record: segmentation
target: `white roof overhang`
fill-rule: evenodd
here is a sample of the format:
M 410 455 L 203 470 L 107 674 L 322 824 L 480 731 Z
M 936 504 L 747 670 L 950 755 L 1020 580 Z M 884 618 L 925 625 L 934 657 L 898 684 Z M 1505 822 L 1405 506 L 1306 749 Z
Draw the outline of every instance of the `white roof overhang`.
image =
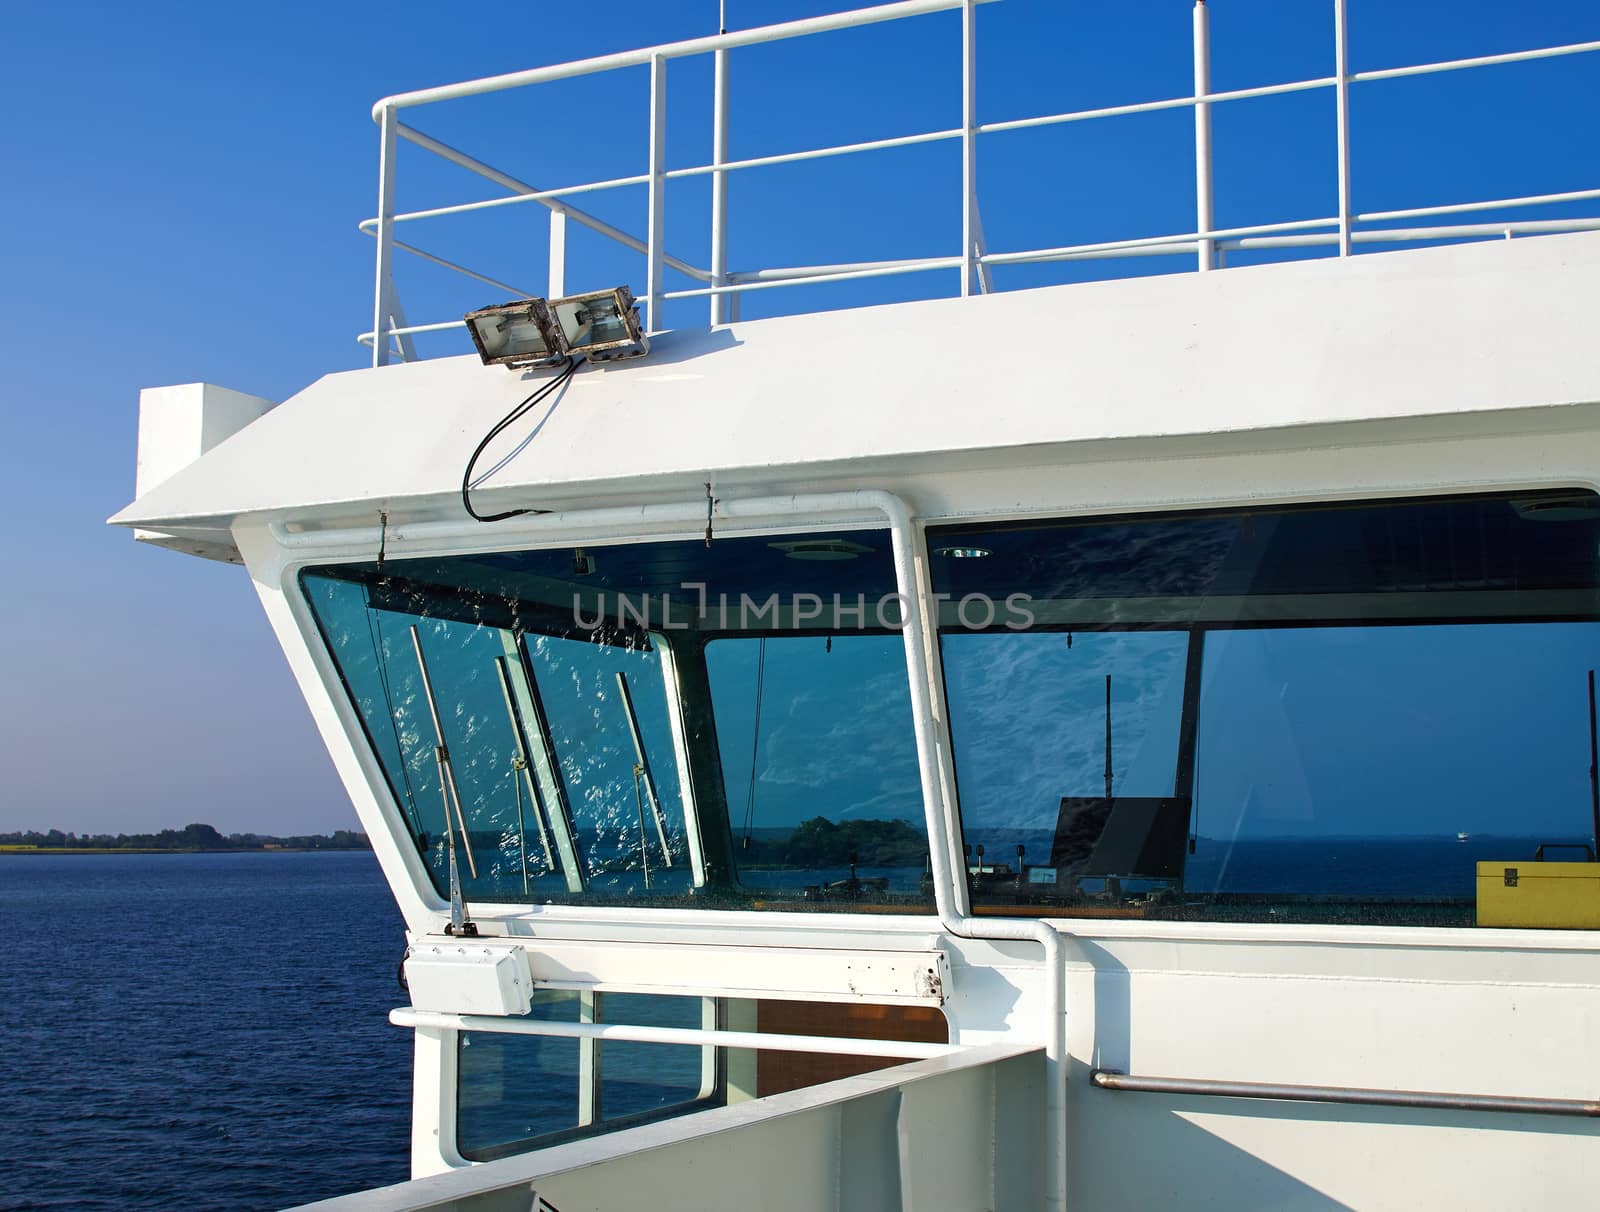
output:
M 658 336 L 645 360 L 582 369 L 553 408 L 537 408 L 486 452 L 479 471 L 502 464 L 473 498 L 481 509 L 619 504 L 697 493 L 702 482 L 805 480 L 938 467 L 1021 449 L 1600 402 L 1600 354 L 1593 297 L 1600 274 L 1600 232 L 1048 288 L 797 316 Z M 469 355 L 325 376 L 155 486 L 110 520 L 174 536 L 173 546 L 231 545 L 230 528 L 239 517 L 370 517 L 379 507 L 456 517 L 463 466 L 485 431 L 551 373 L 513 374 Z

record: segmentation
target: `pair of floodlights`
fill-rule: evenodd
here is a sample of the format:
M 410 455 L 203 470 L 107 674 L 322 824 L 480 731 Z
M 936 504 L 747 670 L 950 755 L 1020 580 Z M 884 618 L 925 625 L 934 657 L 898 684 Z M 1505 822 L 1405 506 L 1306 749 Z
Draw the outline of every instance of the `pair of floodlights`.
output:
M 604 361 L 643 356 L 650 348 L 629 287 L 622 287 L 554 299 L 533 298 L 487 307 L 467 314 L 464 319 L 484 365 L 503 365 L 513 369 L 560 364 L 580 354 L 588 361 Z

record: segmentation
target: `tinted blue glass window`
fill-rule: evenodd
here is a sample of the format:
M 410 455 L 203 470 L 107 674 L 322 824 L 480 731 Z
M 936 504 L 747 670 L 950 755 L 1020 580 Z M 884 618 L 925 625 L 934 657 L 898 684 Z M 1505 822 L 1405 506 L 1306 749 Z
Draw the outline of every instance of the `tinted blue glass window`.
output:
M 767 536 L 497 553 L 323 567 L 301 573 L 307 600 L 436 890 L 446 894 L 452 844 L 467 900 L 546 903 L 566 899 L 704 907 L 865 907 L 927 903 L 927 853 L 891 550 L 886 534 L 859 531 L 833 535 Z M 419 644 L 438 707 L 438 730 L 424 691 Z M 451 775 L 460 796 L 460 818 L 445 794 Z M 440 742 L 450 767 L 441 781 Z
M 873 635 L 720 638 L 707 645 L 706 656 L 726 797 L 734 829 L 736 869 L 743 887 L 832 906 L 868 901 L 914 904 L 929 899 L 928 852 L 902 636 L 893 632 Z
M 613 1040 L 602 1041 L 494 1032 L 461 1032 L 458 1037 L 457 1135 L 459 1152 L 470 1160 L 484 1160 L 721 1104 L 724 1097 L 717 1051 L 708 1047 Z M 536 993 L 528 1018 L 553 1022 L 608 1022 L 647 1026 L 701 1028 L 706 1014 L 706 999 L 638 994 L 580 993 L 544 990 Z
M 1032 905 L 1040 912 L 1158 918 L 1470 925 L 1476 920 L 1479 862 L 1493 867 L 1590 856 L 1599 830 L 1590 775 L 1589 674 L 1600 664 L 1600 500 L 1590 493 L 1545 493 L 930 529 L 935 589 L 948 595 L 1022 598 L 1025 620 L 973 630 L 947 608 L 941 616 L 941 645 L 972 894 L 979 909 Z

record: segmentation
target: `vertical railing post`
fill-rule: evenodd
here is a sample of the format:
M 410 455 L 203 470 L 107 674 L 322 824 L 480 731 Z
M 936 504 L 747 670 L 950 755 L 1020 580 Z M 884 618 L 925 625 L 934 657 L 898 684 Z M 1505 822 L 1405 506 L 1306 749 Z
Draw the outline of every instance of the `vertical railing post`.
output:
M 1334 0 L 1336 73 L 1336 105 L 1338 177 L 1338 247 L 1340 257 L 1350 256 L 1351 250 L 1350 132 L 1349 127 L 1348 94 L 1349 81 L 1347 0 Z
M 601 1102 L 602 1086 L 602 1059 L 598 1040 L 591 1038 L 579 1038 L 579 1081 L 577 1127 L 588 1127 L 600 1122 L 603 1110 Z M 602 994 L 591 990 L 580 990 L 579 995 L 579 1023 L 592 1024 L 602 1021 Z
M 656 332 L 663 330 L 662 297 L 664 290 L 664 233 L 666 150 L 666 58 L 656 53 L 650 60 L 649 176 L 647 234 L 647 269 L 648 331 Z
M 376 237 L 377 249 L 374 298 L 373 349 L 373 367 L 388 365 L 390 358 L 390 334 L 394 312 L 393 253 L 393 219 L 395 211 L 395 163 L 397 148 L 397 114 L 392 106 L 384 106 L 380 118 L 380 175 Z
M 1205 0 L 1196 0 L 1193 11 L 1193 61 L 1195 103 L 1194 108 L 1196 187 L 1196 230 L 1201 236 L 1197 243 L 1199 271 L 1209 271 L 1214 265 L 1214 241 L 1206 236 L 1214 227 L 1212 149 L 1210 104 L 1206 99 L 1210 93 L 1209 14 Z
M 963 124 L 962 147 L 962 186 L 963 192 L 962 229 L 961 296 L 970 296 L 979 290 L 977 190 L 977 146 L 975 17 L 977 0 L 964 0 L 962 11 L 962 99 Z
M 549 213 L 549 244 L 547 297 L 553 299 L 563 296 L 567 293 L 565 281 L 566 255 L 567 212 L 560 209 L 552 209 Z
M 727 207 L 728 173 L 720 170 L 712 173 L 711 226 L 711 284 L 714 288 L 727 286 Z M 712 163 L 719 166 L 728 160 L 729 50 L 719 49 L 714 54 L 713 131 Z M 710 299 L 710 323 L 714 326 L 728 323 L 731 317 L 730 298 L 727 294 L 711 294 Z

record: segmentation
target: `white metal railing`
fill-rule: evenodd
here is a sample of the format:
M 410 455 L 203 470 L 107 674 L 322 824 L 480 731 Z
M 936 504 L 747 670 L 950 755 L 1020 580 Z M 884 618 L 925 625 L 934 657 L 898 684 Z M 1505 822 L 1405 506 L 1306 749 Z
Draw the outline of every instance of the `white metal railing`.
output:
M 987 123 L 976 122 L 975 9 L 991 0 L 902 0 L 892 3 L 399 94 L 379 101 L 372 112 L 380 128 L 379 214 L 359 226 L 378 239 L 373 327 L 358 339 L 373 347 L 374 365 L 415 357 L 412 335 L 463 328 L 461 320 L 408 325 L 394 284 L 393 252 L 404 251 L 517 296 L 536 294 L 396 239 L 399 224 L 532 203 L 548 208 L 550 219 L 549 296 L 565 294 L 566 226 L 574 221 L 646 257 L 646 325 L 660 331 L 666 301 L 707 298 L 712 326 L 736 319 L 738 297 L 748 291 L 955 269 L 961 295 L 993 290 L 992 266 L 1144 256 L 1194 255 L 1200 271 L 1218 267 L 1229 251 L 1332 246 L 1344 257 L 1362 244 L 1495 238 L 1600 228 L 1600 217 L 1375 228 L 1379 223 L 1600 199 L 1600 188 L 1357 214 L 1351 206 L 1349 92 L 1351 85 L 1600 51 L 1600 40 L 1360 72 L 1348 70 L 1347 0 L 1331 0 L 1336 49 L 1333 75 L 1213 93 L 1210 88 L 1209 12 L 1205 0 L 1193 4 L 1194 90 L 1191 95 Z M 728 55 L 737 48 L 950 10 L 961 10 L 962 126 L 738 160 L 728 160 Z M 1195 113 L 1196 222 L 1193 232 L 993 253 L 984 242 L 977 192 L 977 157 L 979 136 L 1188 107 Z M 727 177 L 731 172 L 956 140 L 962 142 L 961 248 L 948 256 L 730 271 L 727 262 Z M 639 66 L 650 67 L 649 157 L 645 173 L 548 189 L 537 188 L 399 121 L 401 110 Z M 1214 228 L 1210 109 L 1217 104 L 1319 89 L 1335 91 L 1337 190 L 1333 215 L 1223 229 Z M 666 163 L 666 62 L 706 54 L 714 56 L 713 145 L 710 163 L 669 169 Z M 504 195 L 408 212 L 395 210 L 395 152 L 402 138 L 509 191 Z M 669 254 L 664 245 L 666 182 L 697 176 L 711 176 L 711 267 L 702 269 Z M 568 200 L 583 194 L 642 185 L 648 188 L 645 235 L 640 238 L 588 213 Z M 702 285 L 667 290 L 668 268 Z

